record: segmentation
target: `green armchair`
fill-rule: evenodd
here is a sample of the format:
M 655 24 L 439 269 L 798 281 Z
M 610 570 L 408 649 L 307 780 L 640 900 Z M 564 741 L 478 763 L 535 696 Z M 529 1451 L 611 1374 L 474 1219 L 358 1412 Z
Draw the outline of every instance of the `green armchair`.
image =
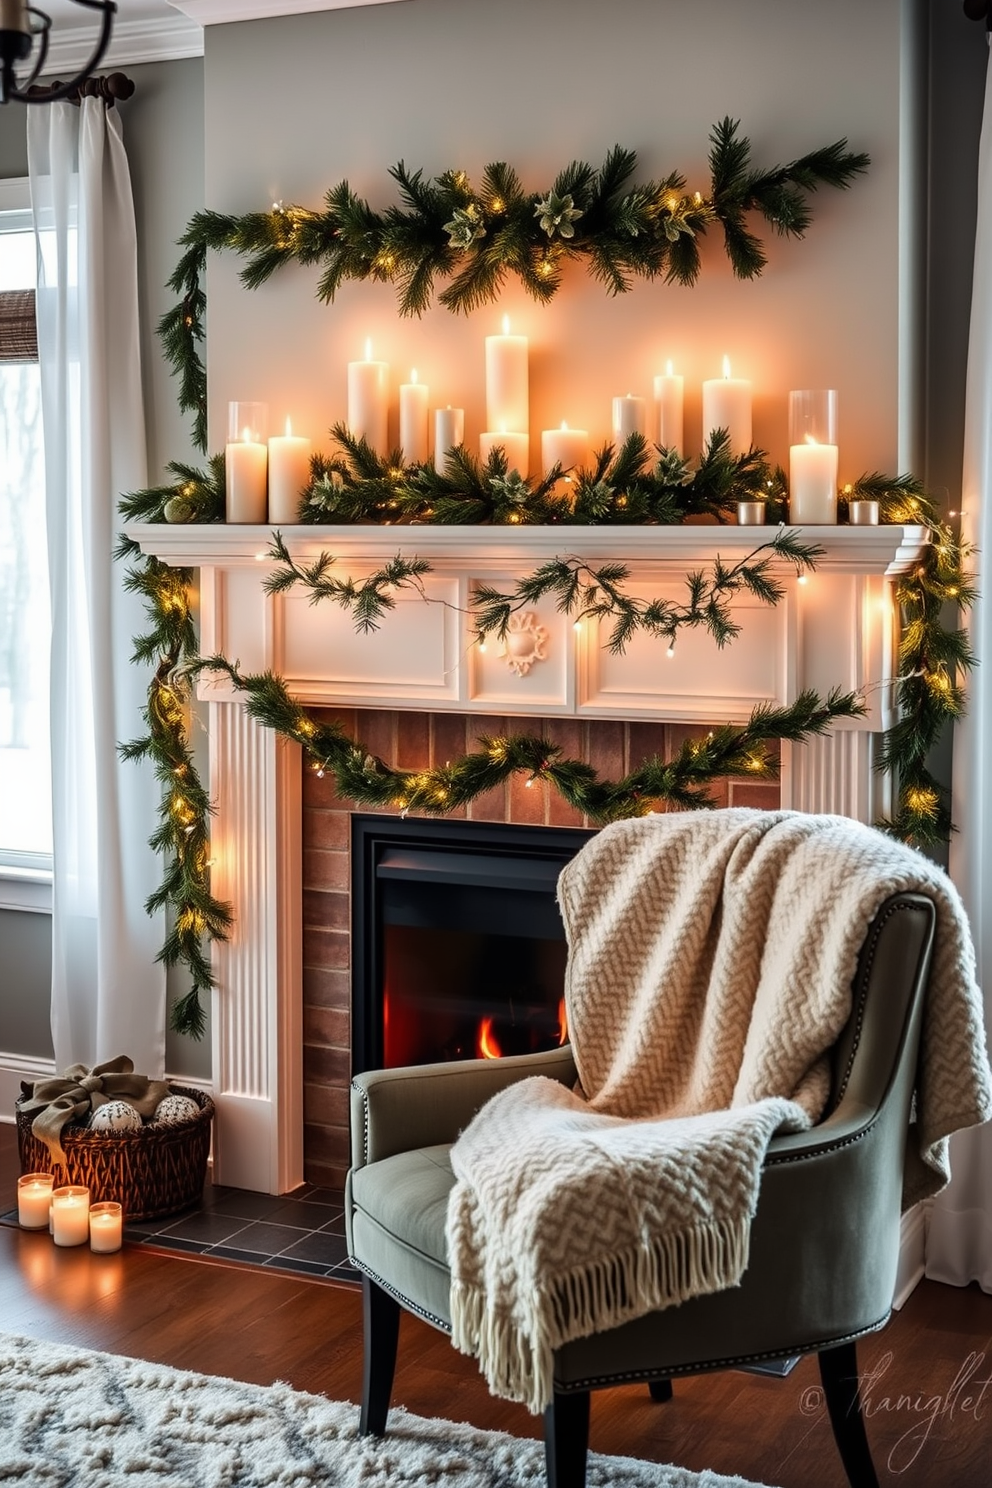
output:
M 832 1097 L 824 1119 L 812 1131 L 774 1136 L 764 1164 L 747 1269 L 739 1285 L 574 1341 L 555 1352 L 554 1398 L 544 1416 L 548 1488 L 584 1488 L 591 1389 L 643 1381 L 657 1400 L 669 1398 L 674 1377 L 816 1352 L 836 1442 L 852 1488 L 878 1488 L 859 1399 L 856 1339 L 881 1328 L 889 1316 L 898 1266 L 902 1178 L 922 1008 L 934 935 L 935 907 L 925 895 L 906 893 L 887 898 L 869 927 L 855 974 L 852 1016 L 834 1048 Z M 535 1074 L 573 1084 L 576 1072 L 567 1046 L 550 1054 L 362 1073 L 352 1084 L 352 1164 L 345 1197 L 349 1253 L 364 1279 L 364 1366 L 361 1433 L 384 1435 L 395 1366 L 400 1306 L 450 1333 L 449 1286 L 445 1232 L 448 1195 L 454 1183 L 449 1146 L 487 1100 L 508 1084 Z

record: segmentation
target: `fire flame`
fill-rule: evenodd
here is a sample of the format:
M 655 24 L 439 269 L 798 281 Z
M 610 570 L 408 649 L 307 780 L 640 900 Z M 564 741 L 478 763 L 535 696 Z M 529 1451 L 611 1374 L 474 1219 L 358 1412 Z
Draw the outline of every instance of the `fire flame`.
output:
M 502 1057 L 502 1051 L 498 1042 L 493 1033 L 493 1017 L 486 1017 L 480 1022 L 477 1038 L 477 1053 L 479 1057 L 490 1059 L 497 1059 Z
M 564 997 L 559 1000 L 558 1013 L 558 1024 L 559 1036 L 558 1043 L 560 1047 L 568 1041 L 568 1031 L 567 1012 Z

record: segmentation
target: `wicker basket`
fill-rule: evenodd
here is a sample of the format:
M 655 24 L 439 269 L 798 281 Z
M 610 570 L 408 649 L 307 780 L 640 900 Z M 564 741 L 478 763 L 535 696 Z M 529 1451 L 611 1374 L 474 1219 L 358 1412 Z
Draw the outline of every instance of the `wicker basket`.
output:
M 107 1133 L 69 1124 L 62 1131 L 62 1144 L 67 1160 L 63 1168 L 53 1162 L 48 1147 L 31 1132 L 32 1113 L 23 1113 L 18 1100 L 16 1117 L 21 1172 L 53 1172 L 62 1183 L 86 1185 L 92 1202 L 113 1201 L 121 1202 L 126 1222 L 153 1219 L 175 1213 L 198 1203 L 203 1193 L 214 1104 L 203 1091 L 173 1084 L 170 1092 L 191 1098 L 199 1108 L 198 1114 L 181 1123 L 165 1126 L 149 1125 L 133 1132 Z

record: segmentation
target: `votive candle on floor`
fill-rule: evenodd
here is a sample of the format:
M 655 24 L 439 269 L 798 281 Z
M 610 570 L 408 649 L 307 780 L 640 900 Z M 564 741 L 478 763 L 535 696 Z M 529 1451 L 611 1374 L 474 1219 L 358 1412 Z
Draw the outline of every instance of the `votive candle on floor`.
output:
M 464 442 L 464 410 L 450 406 L 435 409 L 434 467 L 442 466 L 445 457 L 450 450 L 461 446 Z
M 112 1253 L 120 1250 L 122 1243 L 123 1211 L 120 1202 L 104 1201 L 91 1206 L 89 1213 L 89 1233 L 91 1250 L 96 1253 Z
M 307 438 L 293 434 L 291 422 L 287 417 L 284 435 L 271 437 L 268 442 L 268 521 L 273 524 L 298 524 L 301 493 L 310 481 L 311 441 Z
M 681 457 L 684 452 L 684 377 L 673 373 L 673 363 L 668 360 L 665 373 L 654 377 L 654 394 L 657 416 L 656 440 L 660 448 L 674 449 Z
M 492 451 L 498 447 L 502 447 L 506 455 L 508 471 L 515 471 L 525 478 L 529 470 L 529 435 L 525 433 L 499 431 L 497 432 L 485 432 L 480 435 L 480 456 L 483 462 L 487 462 Z
M 226 446 L 226 519 L 229 523 L 264 524 L 267 519 L 267 493 L 268 451 L 266 441 L 268 412 L 265 403 L 238 401 L 229 404 L 229 441 Z
M 347 369 L 348 429 L 356 439 L 364 438 L 371 448 L 380 455 L 388 455 L 389 363 L 373 360 L 371 340 L 366 340 L 365 361 L 349 362 Z
M 750 381 L 732 377 L 729 357 L 724 357 L 722 378 L 706 380 L 702 386 L 702 446 L 705 451 L 714 432 L 722 428 L 728 431 L 731 452 L 736 455 L 747 453 L 752 444 L 752 385 Z
M 49 1223 L 54 1179 L 51 1173 L 31 1173 L 19 1177 L 17 1185 L 18 1205 L 18 1221 L 21 1228 L 43 1230 L 48 1229 Z
M 89 1189 L 80 1185 L 69 1185 L 52 1190 L 52 1233 L 56 1245 L 66 1247 L 85 1244 L 89 1237 Z

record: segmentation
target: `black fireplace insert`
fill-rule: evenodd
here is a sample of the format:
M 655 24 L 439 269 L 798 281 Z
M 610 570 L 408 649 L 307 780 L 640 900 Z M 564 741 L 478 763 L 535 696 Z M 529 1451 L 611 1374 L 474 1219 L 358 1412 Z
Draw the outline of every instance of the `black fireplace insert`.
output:
M 356 815 L 352 817 L 353 1072 L 448 1060 L 545 1051 L 567 1040 L 563 995 L 566 943 L 555 896 L 558 873 L 593 833 L 579 830 L 460 821 L 423 821 Z

